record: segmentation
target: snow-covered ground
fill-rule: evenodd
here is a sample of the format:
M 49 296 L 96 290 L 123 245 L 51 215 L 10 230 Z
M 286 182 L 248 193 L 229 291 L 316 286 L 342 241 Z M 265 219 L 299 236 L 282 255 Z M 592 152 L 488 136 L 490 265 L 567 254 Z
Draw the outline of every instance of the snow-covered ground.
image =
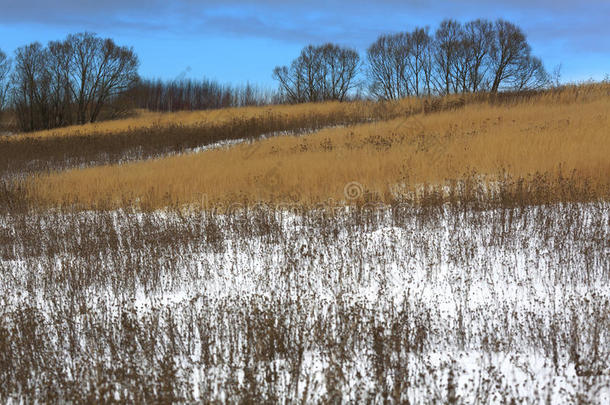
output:
M 0 218 L 0 350 L 1 398 L 28 399 L 42 398 L 147 401 L 158 399 L 189 401 L 375 402 L 448 403 L 610 403 L 610 231 L 608 202 L 478 210 L 450 208 L 368 211 L 346 209 L 329 216 L 326 212 L 298 214 L 266 209 L 233 216 L 168 213 L 53 213 Z

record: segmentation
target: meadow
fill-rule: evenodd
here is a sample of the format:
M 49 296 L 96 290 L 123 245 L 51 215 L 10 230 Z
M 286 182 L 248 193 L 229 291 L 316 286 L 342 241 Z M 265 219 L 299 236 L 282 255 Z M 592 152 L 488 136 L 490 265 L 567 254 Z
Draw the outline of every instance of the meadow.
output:
M 397 118 L 382 120 L 370 116 L 372 122 L 323 128 L 305 136 L 298 134 L 261 139 L 198 153 L 191 153 L 125 164 L 105 165 L 28 178 L 25 184 L 28 197 L 38 204 L 112 209 L 135 205 L 143 209 L 158 209 L 168 206 L 210 208 L 236 203 L 296 204 L 310 206 L 331 201 L 338 203 L 392 202 L 419 198 L 423 190 L 435 189 L 446 197 L 452 193 L 477 193 L 476 186 L 484 188 L 490 199 L 501 192 L 528 194 L 542 202 L 606 199 L 610 196 L 610 140 L 608 136 L 610 103 L 609 86 L 567 89 L 554 100 L 552 95 L 544 94 L 502 105 L 476 100 L 434 113 L 427 113 L 411 106 L 389 116 L 403 115 Z M 353 185 L 352 195 L 344 195 L 348 186 Z M 471 190 L 463 190 L 463 183 L 471 184 Z M 546 196 L 535 196 L 545 187 Z M 462 199 L 472 199 L 474 195 L 462 195 Z
M 163 113 L 137 112 L 135 117 L 125 119 L 8 136 L 0 136 L 0 177 L 19 175 L 99 164 L 145 159 L 162 156 L 222 141 L 254 139 L 263 135 L 284 131 L 299 133 L 311 131 L 332 125 L 344 125 L 376 119 L 383 119 L 408 115 L 423 108 L 422 100 L 408 99 L 397 102 L 387 103 L 356 102 L 352 103 L 330 103 L 261 107 L 238 108 L 193 112 Z
M 0 401 L 8 403 L 53 402 L 92 403 L 495 403 L 606 404 L 610 399 L 610 181 L 610 84 L 602 83 L 525 93 L 408 99 L 395 103 L 328 103 L 169 114 L 147 113 L 121 121 L 1 138 L 0 146 Z

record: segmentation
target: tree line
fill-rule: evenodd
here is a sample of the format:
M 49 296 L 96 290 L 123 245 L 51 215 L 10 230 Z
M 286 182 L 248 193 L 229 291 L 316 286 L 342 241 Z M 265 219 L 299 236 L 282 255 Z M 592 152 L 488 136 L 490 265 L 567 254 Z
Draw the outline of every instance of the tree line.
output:
M 138 74 L 138 58 L 132 48 L 117 45 L 112 39 L 99 37 L 91 33 L 70 34 L 64 41 L 51 41 L 45 47 L 37 42 L 18 48 L 12 59 L 0 50 L 0 114 L 9 109 L 16 120 L 16 129 L 25 132 L 91 122 L 106 118 L 114 118 L 136 108 L 162 111 L 195 110 L 281 103 L 285 101 L 274 91 L 270 91 L 251 84 L 239 85 L 223 85 L 211 80 L 180 79 L 168 81 L 141 79 Z
M 273 78 L 279 82 L 281 92 L 289 102 L 314 102 L 328 100 L 335 100 L 344 101 L 349 91 L 356 86 L 355 79 L 359 69 L 359 55 L 355 50 L 331 44 L 326 44 L 319 46 L 309 45 L 303 49 L 299 57 L 289 66 L 276 67 L 273 72 Z
M 368 48 L 363 58 L 353 49 L 334 44 L 307 45 L 289 66 L 277 66 L 271 74 L 278 83 L 278 91 L 271 91 L 248 84 L 239 86 L 223 85 L 211 80 L 180 79 L 169 81 L 141 79 L 138 74 L 138 58 L 133 49 L 89 33 L 74 34 L 61 41 L 51 41 L 45 46 L 35 42 L 17 49 L 12 60 L 0 50 L 0 114 L 7 109 L 12 110 L 20 131 L 30 131 L 91 122 L 137 108 L 159 111 L 192 110 L 281 103 L 315 102 L 366 97 L 374 99 L 394 100 L 410 96 L 426 96 L 485 91 L 495 93 L 506 90 L 531 90 L 550 85 L 549 77 L 540 58 L 533 56 L 525 34 L 516 24 L 500 19 L 493 21 L 479 19 L 462 24 L 454 19 L 443 20 L 434 33 L 428 28 L 418 27 L 409 32 L 381 35 Z
M 185 110 L 198 110 L 248 106 L 255 106 L 271 104 L 278 104 L 283 101 L 275 91 L 271 91 L 248 83 L 244 85 L 224 85 L 208 79 L 197 80 L 189 79 L 178 79 L 170 81 L 159 80 L 140 80 L 125 97 L 135 106 L 153 111 L 162 111 L 167 112 Z
M 89 33 L 69 35 L 64 41 L 50 41 L 46 47 L 37 42 L 18 48 L 15 52 L 11 70 L 6 55 L 0 55 L 0 64 L 4 65 L 2 82 L 10 84 L 2 84 L 4 104 L 8 99 L 13 110 L 20 130 L 27 131 L 51 128 L 73 124 L 82 124 L 96 121 L 108 102 L 133 86 L 138 80 L 138 59 L 132 48 L 116 45 L 113 40 L 101 38 Z
M 305 47 L 299 56 L 288 66 L 276 67 L 272 76 L 278 81 L 281 93 L 289 102 L 344 100 L 352 88 L 364 88 L 371 98 L 393 100 L 409 96 L 438 95 L 484 91 L 495 93 L 502 90 L 524 90 L 539 89 L 549 84 L 549 77 L 540 58 L 533 56 L 524 33 L 516 24 L 500 19 L 494 22 L 478 19 L 464 24 L 450 19 L 442 22 L 433 34 L 428 28 L 417 27 L 413 31 L 382 35 L 367 48 L 365 60 L 361 60 L 357 52 L 352 49 L 331 44 Z M 363 73 L 364 78 L 359 80 L 358 72 Z

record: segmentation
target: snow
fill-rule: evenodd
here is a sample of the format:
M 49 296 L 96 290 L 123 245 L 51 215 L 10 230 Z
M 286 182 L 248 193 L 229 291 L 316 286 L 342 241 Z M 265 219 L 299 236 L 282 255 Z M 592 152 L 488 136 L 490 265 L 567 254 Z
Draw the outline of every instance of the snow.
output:
M 572 310 L 578 310 L 585 333 L 587 317 L 594 316 L 597 304 L 610 301 L 608 252 L 609 227 L 607 203 L 593 204 L 530 207 L 509 226 L 501 223 L 501 209 L 475 212 L 446 211 L 427 221 L 414 214 L 397 224 L 387 212 L 376 221 L 355 228 L 347 219 L 330 225 L 339 229 L 335 236 L 325 236 L 324 229 L 307 218 L 285 212 L 271 214 L 279 226 L 277 235 L 242 235 L 225 232 L 221 247 L 213 249 L 203 240 L 166 252 L 152 264 L 159 267 L 160 287 L 151 289 L 137 282 L 133 293 L 118 294 L 110 287 L 91 285 L 91 295 L 101 297 L 110 313 L 118 313 L 126 295 L 131 299 L 138 318 L 159 310 L 170 310 L 180 330 L 187 328 L 182 314 L 217 310 L 220 318 L 233 305 L 236 312 L 248 311 L 246 304 L 279 301 L 289 307 L 299 301 L 303 312 L 296 315 L 304 322 L 336 318 L 337 311 L 353 308 L 358 314 L 371 313 L 369 321 L 382 325 L 390 321 L 387 314 L 409 307 L 418 321 L 427 322 L 428 343 L 425 349 L 408 353 L 406 366 L 414 375 L 429 370 L 424 384 L 438 384 L 438 392 L 445 392 L 450 369 L 454 371 L 457 397 L 467 404 L 485 397 L 488 403 L 502 403 L 501 392 L 522 400 L 549 400 L 553 404 L 570 403 L 583 395 L 595 403 L 610 403 L 610 373 L 591 379 L 577 375 L 575 363 L 563 355 L 554 364 L 544 345 L 533 336 L 538 327 L 547 332 L 555 319 L 568 322 Z M 25 290 L 27 273 L 61 272 L 80 259 L 77 255 L 60 253 L 50 261 L 34 257 L 0 260 L 0 288 L 5 309 L 27 302 L 44 309 L 48 305 L 42 293 L 32 295 Z M 379 384 L 371 376 L 371 352 L 362 341 L 352 352 L 340 387 L 344 401 L 357 401 L 358 392 L 370 392 Z M 335 352 L 326 352 L 314 345 L 304 352 L 299 394 L 304 396 L 305 380 L 309 381 L 311 401 L 321 400 L 330 388 L 325 379 L 330 367 L 339 360 Z M 203 366 L 196 364 L 202 348 L 200 340 L 195 350 L 181 359 L 183 369 L 189 370 L 193 398 L 202 399 L 201 381 L 225 381 L 233 371 L 226 365 Z M 149 214 L 160 227 L 181 219 L 171 213 L 135 214 L 114 212 L 113 216 L 122 254 L 148 254 L 132 249 L 127 223 L 141 223 Z M 290 390 L 289 360 L 279 358 L 274 362 L 285 390 Z M 412 386 L 406 394 L 413 403 L 432 395 L 421 386 Z M 602 324 L 601 345 L 608 353 L 608 323 Z M 229 229 L 231 218 L 220 216 L 216 218 L 222 229 Z M 212 392 L 221 401 L 228 395 L 219 384 Z M 244 384 L 243 370 L 237 370 L 237 380 Z M 537 218 L 546 218 L 551 227 L 543 227 Z M 575 221 L 580 225 L 576 231 L 566 228 Z M 2 226 L 11 228 L 9 219 Z M 500 386 L 491 387 L 492 380 Z

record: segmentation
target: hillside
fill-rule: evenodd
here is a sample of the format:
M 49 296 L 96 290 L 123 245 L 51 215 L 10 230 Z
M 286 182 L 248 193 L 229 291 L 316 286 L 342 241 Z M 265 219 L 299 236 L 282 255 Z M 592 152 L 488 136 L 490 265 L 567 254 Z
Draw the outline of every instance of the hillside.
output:
M 296 203 L 307 206 L 332 201 L 336 203 L 391 202 L 416 199 L 436 188 L 442 197 L 477 198 L 519 198 L 538 203 L 567 200 L 590 201 L 610 196 L 610 139 L 609 135 L 610 85 L 598 85 L 567 88 L 557 92 L 542 93 L 501 103 L 473 97 L 462 102 L 439 100 L 439 112 L 425 109 L 436 101 L 408 100 L 375 116 L 374 104 L 353 104 L 344 108 L 336 104 L 287 107 L 266 111 L 269 115 L 305 112 L 323 117 L 326 124 L 348 122 L 344 125 L 318 129 L 312 133 L 256 139 L 226 147 L 124 164 L 104 165 L 30 177 L 25 184 L 29 199 L 47 205 L 77 205 L 83 208 L 117 208 L 131 205 L 146 209 L 192 206 L 268 203 Z M 238 112 L 247 116 L 256 110 L 228 110 L 227 117 Z M 353 123 L 368 114 L 375 120 L 369 123 Z M 177 123 L 182 114 L 165 118 L 165 123 Z M 132 125 L 135 121 L 125 121 L 107 129 Z M 352 195 L 344 195 L 349 184 L 355 187 Z M 223 117 L 222 111 L 209 115 Z

